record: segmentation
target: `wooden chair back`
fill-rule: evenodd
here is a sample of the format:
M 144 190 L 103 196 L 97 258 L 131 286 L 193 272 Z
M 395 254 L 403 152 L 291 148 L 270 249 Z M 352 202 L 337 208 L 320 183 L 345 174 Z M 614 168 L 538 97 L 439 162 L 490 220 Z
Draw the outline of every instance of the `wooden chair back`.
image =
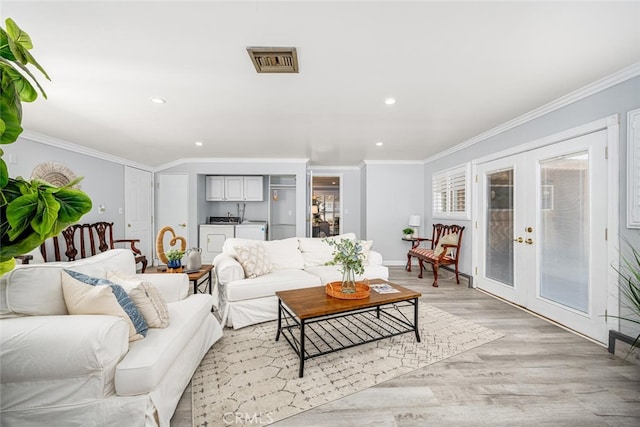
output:
M 115 249 L 117 243 L 124 243 L 129 245 L 129 249 L 134 253 L 135 257 L 136 263 L 142 263 L 142 272 L 146 271 L 147 259 L 136 246 L 138 239 L 124 239 L 114 240 L 113 235 L 113 222 L 97 222 L 89 224 L 78 224 L 72 225 L 63 230 L 61 234 L 65 242 L 66 248 L 64 255 L 67 259 L 63 260 L 60 248 L 59 237 L 53 237 L 50 242 L 44 242 L 41 246 L 41 252 L 45 260 L 50 260 L 47 255 L 48 250 L 53 250 L 53 260 L 58 261 L 73 261 L 77 259 L 83 259 L 111 249 Z

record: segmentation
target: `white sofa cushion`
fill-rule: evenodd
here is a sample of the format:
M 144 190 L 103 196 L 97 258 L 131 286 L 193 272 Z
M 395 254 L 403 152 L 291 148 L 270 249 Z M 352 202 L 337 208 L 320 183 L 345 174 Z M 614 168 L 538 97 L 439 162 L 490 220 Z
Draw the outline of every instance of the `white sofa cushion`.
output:
M 2 320 L 0 331 L 0 388 L 2 411 L 15 411 L 34 408 L 79 405 L 114 394 L 113 378 L 116 366 L 127 354 L 129 330 L 124 320 L 115 316 L 83 315 L 76 316 L 63 315 L 59 316 L 28 316 Z
M 304 267 L 322 266 L 333 259 L 334 248 L 327 243 L 324 238 L 299 238 L 299 248 L 304 259 Z M 357 239 L 354 233 L 346 233 L 341 235 L 327 238 L 327 240 L 331 240 L 338 241 L 344 239 L 353 240 Z
M 205 321 L 207 316 L 212 316 L 211 311 L 213 296 L 206 294 L 189 295 L 186 299 L 168 304 L 171 322 L 167 328 L 159 329 L 155 328 L 149 330 L 145 339 L 131 343 L 128 354 L 116 368 L 115 379 L 115 388 L 118 396 L 128 396 L 146 393 L 150 392 L 158 384 L 197 331 Z
M 0 314 L 4 317 L 19 314 L 36 316 L 41 315 L 57 315 L 68 314 L 62 292 L 61 277 L 61 270 L 65 268 L 96 277 L 105 278 L 108 271 L 118 271 L 128 274 L 135 274 L 135 265 L 133 253 L 126 249 L 114 249 L 91 257 L 72 262 L 39 264 L 33 265 L 20 265 L 0 277 Z
M 299 249 L 299 241 L 296 237 L 287 239 L 268 241 L 263 242 L 265 249 L 274 269 L 304 269 L 304 259 L 302 254 Z
M 225 286 L 225 298 L 229 301 L 238 301 L 256 298 L 266 297 L 275 295 L 275 291 L 280 291 L 321 285 L 319 278 L 302 270 L 290 269 L 292 270 L 275 270 L 269 274 L 251 279 L 245 279 L 239 280 L 229 283 Z

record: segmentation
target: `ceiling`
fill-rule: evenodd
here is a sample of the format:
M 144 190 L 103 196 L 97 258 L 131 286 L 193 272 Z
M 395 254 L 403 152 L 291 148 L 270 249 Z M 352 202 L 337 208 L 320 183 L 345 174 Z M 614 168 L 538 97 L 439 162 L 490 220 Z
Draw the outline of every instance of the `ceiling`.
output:
M 422 160 L 543 105 L 640 60 L 640 2 L 484 2 L 282 1 L 141 1 L 2 1 L 2 17 L 12 17 L 34 40 L 32 53 L 53 79 L 42 83 L 49 97 L 24 106 L 24 129 L 154 167 L 182 158 L 308 158 L 311 165 L 355 165 L 364 160 Z M 298 74 L 257 74 L 245 48 L 252 46 L 296 47 L 300 69 Z M 166 104 L 152 104 L 151 97 L 165 98 Z M 384 104 L 388 96 L 397 99 L 395 105 Z

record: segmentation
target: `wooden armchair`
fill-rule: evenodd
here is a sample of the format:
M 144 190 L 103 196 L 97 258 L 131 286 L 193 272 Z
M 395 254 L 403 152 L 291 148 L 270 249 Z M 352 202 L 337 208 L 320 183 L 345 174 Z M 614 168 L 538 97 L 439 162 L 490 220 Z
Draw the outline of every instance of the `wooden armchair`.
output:
M 113 222 L 98 222 L 90 224 L 76 224 L 68 227 L 61 232 L 66 244 L 66 250 L 64 253 L 68 261 L 85 258 L 114 248 L 117 243 L 127 243 L 130 250 L 134 253 L 136 263 L 142 263 L 142 272 L 145 272 L 146 268 L 148 262 L 146 258 L 136 246 L 140 239 L 113 239 Z M 60 249 L 59 238 L 56 236 L 51 239 L 53 250 L 53 259 L 56 261 L 63 261 Z M 45 241 L 41 246 L 40 250 L 44 259 L 48 260 L 47 253 L 48 245 Z
M 432 239 L 422 238 L 417 238 L 408 254 L 407 270 L 411 272 L 411 257 L 417 258 L 420 266 L 420 271 L 419 278 L 423 278 L 424 262 L 429 262 L 432 266 L 434 277 L 433 287 L 438 287 L 438 269 L 440 265 L 454 265 L 457 285 L 459 282 L 459 275 L 458 266 L 462 237 L 465 227 L 456 225 L 433 224 Z M 429 241 L 431 244 L 429 249 L 420 247 L 421 241 Z

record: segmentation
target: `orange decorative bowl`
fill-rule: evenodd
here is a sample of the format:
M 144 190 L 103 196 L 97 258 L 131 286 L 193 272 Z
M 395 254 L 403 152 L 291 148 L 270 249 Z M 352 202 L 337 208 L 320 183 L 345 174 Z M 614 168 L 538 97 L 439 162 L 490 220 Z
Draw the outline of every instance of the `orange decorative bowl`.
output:
M 338 281 L 336 282 L 331 282 L 326 284 L 326 293 L 330 296 L 339 299 L 364 299 L 370 296 L 370 287 L 364 282 L 356 282 L 356 293 L 342 293 L 342 282 Z

